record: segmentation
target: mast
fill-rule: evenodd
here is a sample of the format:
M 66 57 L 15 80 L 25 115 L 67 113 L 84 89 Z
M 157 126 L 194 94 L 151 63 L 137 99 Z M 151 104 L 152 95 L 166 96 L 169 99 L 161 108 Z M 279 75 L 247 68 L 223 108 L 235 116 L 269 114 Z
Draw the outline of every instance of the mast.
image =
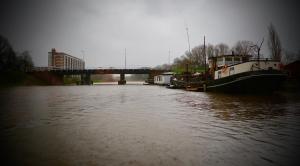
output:
M 204 36 L 204 60 L 205 58 L 204 63 L 204 78 L 203 89 L 204 93 L 206 90 L 207 81 L 206 83 L 207 80 L 206 67 L 206 51 L 205 38 L 205 34 Z
M 187 38 L 188 43 L 189 53 L 191 53 L 190 47 L 190 43 L 189 36 L 188 27 L 186 25 Z
M 205 35 L 204 38 L 204 77 L 206 81 L 206 50 L 205 39 Z
M 187 38 L 188 44 L 188 48 L 189 54 L 191 54 L 190 46 L 190 42 L 188 28 L 187 23 L 186 25 Z M 191 63 L 191 58 L 189 58 L 189 63 Z M 187 69 L 188 69 L 188 65 L 190 64 L 187 64 Z M 188 72 L 188 70 L 186 71 Z M 191 57 L 192 56 L 190 56 L 190 57 Z

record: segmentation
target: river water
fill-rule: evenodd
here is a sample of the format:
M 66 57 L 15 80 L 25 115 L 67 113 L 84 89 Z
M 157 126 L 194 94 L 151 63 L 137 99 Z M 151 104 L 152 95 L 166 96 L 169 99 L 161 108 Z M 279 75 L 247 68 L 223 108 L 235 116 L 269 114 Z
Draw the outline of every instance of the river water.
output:
M 20 165 L 171 165 L 229 165 L 297 165 L 300 161 L 300 96 L 295 93 L 277 93 L 269 96 L 229 95 L 213 93 L 191 92 L 180 90 L 173 90 L 158 86 L 128 85 L 123 86 L 113 85 L 99 85 L 95 86 L 77 86 L 19 87 L 0 90 L 0 133 L 2 165 L 11 165 L 15 164 Z

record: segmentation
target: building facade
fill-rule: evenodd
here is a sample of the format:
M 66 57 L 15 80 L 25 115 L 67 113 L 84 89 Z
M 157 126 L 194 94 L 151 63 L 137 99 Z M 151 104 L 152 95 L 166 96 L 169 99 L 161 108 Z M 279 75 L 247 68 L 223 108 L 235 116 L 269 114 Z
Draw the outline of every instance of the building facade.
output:
M 63 52 L 57 52 L 54 47 L 51 51 L 52 52 L 48 52 L 48 66 L 49 68 L 58 69 L 73 70 L 77 70 L 84 69 L 85 67 L 85 62 L 81 59 L 67 54 Z

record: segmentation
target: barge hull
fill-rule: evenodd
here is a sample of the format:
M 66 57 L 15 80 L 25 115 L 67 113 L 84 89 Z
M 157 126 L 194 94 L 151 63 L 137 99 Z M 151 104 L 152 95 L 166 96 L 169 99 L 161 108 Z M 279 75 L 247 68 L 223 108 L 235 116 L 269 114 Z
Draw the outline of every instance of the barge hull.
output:
M 265 71 L 251 71 L 238 74 L 222 78 L 215 80 L 210 81 L 207 86 L 207 91 L 233 92 L 238 93 L 269 93 L 274 91 L 280 89 L 287 76 L 281 72 L 277 71 L 263 70 Z

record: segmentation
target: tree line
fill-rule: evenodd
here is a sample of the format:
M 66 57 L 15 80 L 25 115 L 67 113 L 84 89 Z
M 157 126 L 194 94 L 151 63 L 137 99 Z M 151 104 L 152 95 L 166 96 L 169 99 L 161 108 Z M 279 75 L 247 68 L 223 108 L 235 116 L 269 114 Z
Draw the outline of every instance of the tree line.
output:
M 176 72 L 181 72 L 185 70 L 187 63 L 190 70 L 195 72 L 198 71 L 203 71 L 205 64 L 205 57 L 214 57 L 222 55 L 232 54 L 246 56 L 250 56 L 257 59 L 260 51 L 261 43 L 262 45 L 264 40 L 263 38 L 260 45 L 251 41 L 245 40 L 238 41 L 233 47 L 229 47 L 226 43 L 220 43 L 216 45 L 208 44 L 204 47 L 203 44 L 196 46 L 189 51 L 186 51 L 182 56 L 175 58 L 172 64 L 164 64 L 156 67 L 162 69 L 171 69 Z M 269 58 L 280 61 L 285 64 L 289 63 L 298 59 L 300 59 L 300 50 L 296 53 L 289 52 L 287 51 L 283 51 L 280 39 L 278 34 L 273 24 L 268 25 L 268 46 L 271 54 Z M 261 54 L 259 58 L 263 58 Z M 264 57 L 265 59 L 269 57 Z
M 0 35 L 0 71 L 1 73 L 6 72 L 24 72 L 28 71 L 32 69 L 34 65 L 30 54 L 29 51 L 24 51 L 20 53 L 15 52 L 12 47 L 7 38 L 4 37 Z

